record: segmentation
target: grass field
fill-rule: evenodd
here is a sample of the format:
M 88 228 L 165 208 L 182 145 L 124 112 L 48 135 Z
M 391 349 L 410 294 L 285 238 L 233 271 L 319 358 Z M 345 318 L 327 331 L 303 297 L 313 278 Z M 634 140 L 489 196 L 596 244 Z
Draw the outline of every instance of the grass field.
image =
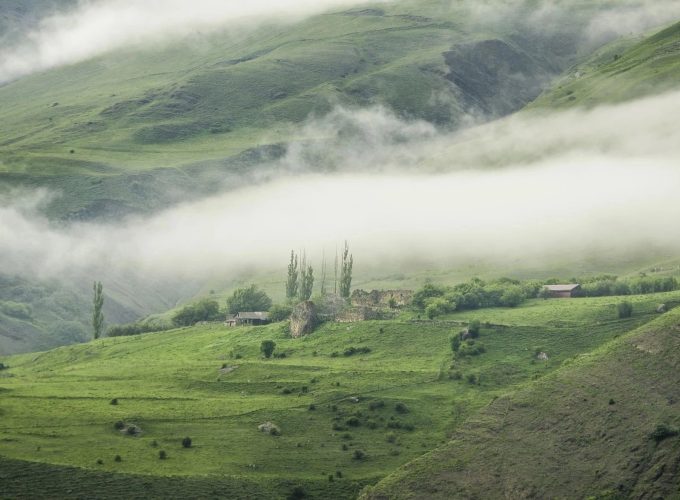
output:
M 678 71 L 680 71 L 680 22 L 651 36 L 624 39 L 603 47 L 588 60 L 574 67 L 546 93 L 529 106 L 529 109 L 542 108 L 557 109 L 576 106 L 591 107 L 608 103 L 615 103 L 678 89 Z
M 680 425 L 677 404 L 680 397 L 680 312 L 676 309 L 613 341 L 564 363 L 563 367 L 529 386 L 498 399 L 458 429 L 448 444 L 400 469 L 374 488 L 366 489 L 362 499 L 410 498 L 581 498 L 604 499 L 629 498 L 680 498 L 680 439 L 677 432 Z
M 612 310 L 612 298 L 559 301 L 533 301 L 515 310 L 479 311 L 490 322 L 506 325 L 482 328 L 480 341 L 487 347 L 483 355 L 453 361 L 449 338 L 461 328 L 454 323 L 471 318 L 468 314 L 454 315 L 441 322 L 394 321 L 323 325 L 313 335 L 299 340 L 289 339 L 284 325 L 233 329 L 211 325 L 128 338 L 116 338 L 2 359 L 11 369 L 0 372 L 0 441 L 11 479 L 35 462 L 48 464 L 49 478 L 75 468 L 84 478 L 107 477 L 111 495 L 147 476 L 151 488 L 162 488 L 154 478 L 171 476 L 179 491 L 191 484 L 205 492 L 214 485 L 244 483 L 255 497 L 284 496 L 298 483 L 313 497 L 353 497 L 362 486 L 375 483 L 399 467 L 444 444 L 473 416 L 507 392 L 526 389 L 578 358 L 655 319 L 655 303 L 680 301 L 680 293 L 635 298 L 635 313 L 632 319 L 618 320 Z M 264 339 L 273 339 L 286 358 L 263 360 L 258 347 Z M 141 434 L 134 437 L 113 428 L 118 420 L 141 427 Z M 259 424 L 272 421 L 281 428 L 280 437 L 258 432 Z M 21 481 L 13 480 L 8 494 L 21 494 Z M 350 347 L 371 349 L 348 357 L 343 352 Z M 548 362 L 534 359 L 537 348 L 549 354 Z M 181 440 L 188 435 L 194 441 L 191 449 L 182 449 Z M 159 450 L 167 451 L 168 460 L 158 460 Z M 462 373 L 460 381 L 449 376 L 454 370 Z M 362 459 L 353 458 L 356 449 L 366 453 Z M 407 411 L 398 411 L 397 403 L 404 403 Z

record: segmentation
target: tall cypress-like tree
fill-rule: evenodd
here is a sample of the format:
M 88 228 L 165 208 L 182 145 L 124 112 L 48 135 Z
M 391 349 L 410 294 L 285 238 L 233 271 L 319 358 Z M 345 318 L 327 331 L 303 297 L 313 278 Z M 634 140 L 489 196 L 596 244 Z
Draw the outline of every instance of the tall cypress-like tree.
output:
M 298 293 L 298 277 L 299 273 L 298 268 L 298 257 L 293 250 L 291 251 L 290 262 L 288 266 L 288 273 L 286 285 L 286 295 L 287 299 L 291 301 L 297 297 Z
M 302 250 L 300 261 L 299 281 L 298 288 L 298 299 L 301 301 L 306 301 L 310 299 L 313 291 L 314 278 L 313 273 L 313 269 L 311 265 L 307 265 L 306 253 Z
M 326 267 L 325 250 L 322 254 L 322 262 L 321 275 L 320 292 L 321 296 L 326 296 L 327 292 L 326 287 Z
M 103 286 L 101 282 L 96 282 L 95 280 L 93 287 L 94 296 L 93 297 L 93 327 L 94 339 L 100 338 L 103 330 L 104 321 L 103 308 L 104 299 L 103 294 Z
M 342 256 L 342 260 L 340 268 L 340 296 L 344 298 L 349 298 L 351 289 L 353 265 L 353 255 L 349 254 L 349 248 L 346 240 Z

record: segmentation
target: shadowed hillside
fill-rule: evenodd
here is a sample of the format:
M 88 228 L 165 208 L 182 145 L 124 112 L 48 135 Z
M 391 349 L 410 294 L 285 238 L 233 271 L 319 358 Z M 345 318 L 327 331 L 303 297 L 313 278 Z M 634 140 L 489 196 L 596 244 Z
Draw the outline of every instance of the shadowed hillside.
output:
M 529 388 L 495 400 L 488 408 L 462 426 L 447 445 L 404 467 L 363 495 L 364 499 L 411 498 L 552 498 L 566 496 L 577 498 L 677 498 L 680 493 L 680 437 L 676 434 L 680 423 L 677 407 L 680 402 L 680 313 L 676 310 L 590 354 L 576 357 L 562 369 Z

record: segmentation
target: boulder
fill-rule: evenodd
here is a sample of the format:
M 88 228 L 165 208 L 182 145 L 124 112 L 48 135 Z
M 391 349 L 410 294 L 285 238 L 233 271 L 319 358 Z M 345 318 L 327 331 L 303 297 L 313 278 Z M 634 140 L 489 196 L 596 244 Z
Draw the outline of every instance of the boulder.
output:
M 261 432 L 276 436 L 280 435 L 280 428 L 275 424 L 271 422 L 266 422 L 258 426 L 258 430 Z
M 297 338 L 312 333 L 317 323 L 317 312 L 315 304 L 310 301 L 305 301 L 295 306 L 290 317 L 290 333 L 293 338 Z
M 538 358 L 536 359 L 543 361 L 547 361 L 549 358 L 548 354 L 544 352 L 539 352 L 536 357 Z
M 664 313 L 667 311 L 667 307 L 666 304 L 661 304 L 657 307 L 656 312 L 659 313 Z

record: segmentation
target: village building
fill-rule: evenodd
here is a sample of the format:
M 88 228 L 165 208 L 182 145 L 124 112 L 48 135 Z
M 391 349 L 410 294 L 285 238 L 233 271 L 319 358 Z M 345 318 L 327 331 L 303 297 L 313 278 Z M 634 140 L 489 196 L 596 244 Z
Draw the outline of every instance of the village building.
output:
M 265 325 L 270 323 L 268 312 L 239 312 L 237 313 L 226 317 L 225 325 L 231 327 L 247 325 L 252 326 Z
M 581 288 L 580 284 L 557 284 L 555 285 L 545 285 L 544 288 L 551 298 L 570 298 L 574 297 L 576 292 Z

